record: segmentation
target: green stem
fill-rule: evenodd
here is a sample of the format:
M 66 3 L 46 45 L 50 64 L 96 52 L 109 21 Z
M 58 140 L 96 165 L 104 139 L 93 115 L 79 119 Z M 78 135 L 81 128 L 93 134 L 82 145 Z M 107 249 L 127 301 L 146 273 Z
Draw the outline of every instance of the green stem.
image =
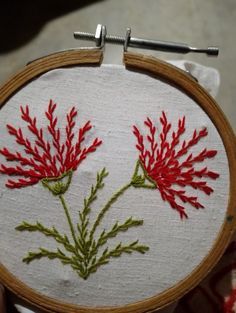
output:
M 139 186 L 133 186 L 136 188 L 140 188 L 153 189 L 157 189 L 157 187 L 153 185 L 145 184 L 143 184 Z
M 145 178 L 151 183 L 153 183 L 151 184 L 155 187 L 154 190 L 157 186 L 156 185 L 155 179 L 154 181 L 151 177 L 150 178 L 146 171 L 142 163 L 138 160 L 139 164 L 141 167 L 143 171 Z
M 78 246 L 77 239 L 76 240 L 75 230 L 70 216 L 69 211 L 68 209 L 64 198 L 63 195 L 59 195 L 59 198 L 61 202 L 65 212 L 70 229 L 71 233 L 71 234 L 75 243 L 76 247 Z
M 133 179 L 137 176 L 140 164 L 140 161 L 138 160 L 137 159 L 134 172 L 132 178 Z
M 109 200 L 105 205 L 99 214 L 90 232 L 89 242 L 92 243 L 93 236 L 96 230 L 104 216 L 111 206 L 126 190 L 132 186 L 136 188 L 142 188 L 155 189 L 156 187 L 155 182 L 149 177 L 148 176 L 144 168 L 139 160 L 137 160 L 132 178 L 130 182 L 118 190 Z M 135 183 L 134 180 L 137 177 L 139 168 L 141 165 L 142 171 L 143 169 L 144 176 L 148 181 L 152 183 L 152 185 L 146 184 L 144 182 L 140 183 Z M 139 178 L 143 179 L 141 176 Z
M 105 205 L 100 212 L 91 230 L 90 235 L 90 241 L 92 241 L 93 236 L 96 230 L 104 216 L 111 206 L 126 190 L 132 186 L 132 184 L 131 182 L 125 185 L 121 188 L 114 194 L 113 195 Z
M 52 193 L 55 196 L 61 195 L 65 193 L 68 189 L 71 183 L 73 174 L 72 170 L 69 170 L 69 171 L 57 177 L 47 177 L 41 180 L 44 187 L 48 188 Z M 67 181 L 65 182 L 62 181 L 62 180 L 67 177 Z M 51 183 L 55 182 L 55 184 L 53 184 Z

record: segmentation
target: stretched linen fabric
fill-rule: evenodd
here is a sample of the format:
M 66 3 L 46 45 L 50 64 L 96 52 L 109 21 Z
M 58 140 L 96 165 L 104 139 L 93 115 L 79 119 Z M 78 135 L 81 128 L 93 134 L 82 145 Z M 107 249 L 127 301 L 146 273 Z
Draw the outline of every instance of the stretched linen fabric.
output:
M 33 116 L 37 116 L 37 121 L 42 128 L 48 127 L 43 117 L 50 98 L 58 104 L 57 111 L 61 128 L 65 130 L 63 119 L 70 108 L 74 105 L 78 111 L 79 121 L 82 124 L 91 119 L 93 126 L 91 138 L 100 137 L 103 142 L 97 151 L 83 162 L 75 173 L 67 196 L 73 220 L 78 218 L 78 213 L 88 192 L 96 177 L 96 173 L 104 167 L 109 171 L 104 188 L 101 192 L 91 213 L 91 218 L 94 219 L 98 210 L 111 194 L 131 178 L 138 155 L 132 130 L 132 125 L 136 125 L 142 130 L 142 124 L 147 116 L 158 122 L 163 110 L 166 114 L 168 119 L 176 131 L 179 119 L 185 116 L 186 120 L 185 136 L 189 139 L 195 129 L 207 128 L 208 135 L 192 149 L 196 153 L 208 147 L 217 152 L 217 156 L 206 161 L 206 166 L 219 174 L 219 179 L 210 181 L 213 192 L 210 197 L 197 191 L 197 196 L 200 203 L 204 203 L 206 208 L 197 210 L 186 204 L 189 219 L 181 220 L 179 214 L 171 208 L 169 203 L 162 200 L 157 190 L 129 190 L 111 209 L 102 223 L 104 228 L 130 216 L 144 221 L 141 226 L 120 234 L 119 239 L 114 239 L 113 243 L 138 240 L 150 249 L 144 254 L 125 255 L 112 261 L 100 269 L 85 281 L 75 275 L 71 267 L 63 266 L 60 262 L 45 259 L 26 264 L 21 261 L 29 250 L 34 250 L 43 245 L 53 249 L 55 245 L 51 240 L 35 233 L 17 233 L 15 227 L 22 221 L 34 222 L 39 221 L 48 226 L 57 225 L 63 232 L 68 233 L 68 226 L 64 223 L 65 217 L 56 199 L 50 196 L 40 184 L 19 189 L 9 190 L 5 187 L 6 177 L 2 175 L 0 181 L 3 208 L 0 212 L 0 220 L 5 222 L 0 229 L 1 237 L 1 261 L 14 274 L 32 288 L 48 296 L 68 302 L 82 305 L 95 306 L 123 305 L 148 298 L 166 290 L 187 276 L 202 260 L 212 247 L 223 221 L 228 199 L 229 176 L 227 159 L 221 139 L 209 118 L 196 103 L 180 91 L 173 87 L 143 74 L 127 71 L 121 66 L 104 66 L 100 68 L 92 68 L 86 67 L 54 70 L 43 75 L 15 94 L 1 110 L 0 121 L 2 137 L 0 145 L 14 148 L 14 141 L 9 141 L 5 125 L 10 124 L 26 127 L 20 119 L 19 107 L 28 104 Z M 172 62 L 188 69 L 215 97 L 219 84 L 219 76 L 216 70 L 188 62 Z M 12 248 L 15 252 L 13 258 L 8 256 Z M 24 308 L 18 307 L 19 311 L 24 312 Z M 113 75 L 114 67 L 118 75 Z M 173 312 L 173 305 L 169 311 Z

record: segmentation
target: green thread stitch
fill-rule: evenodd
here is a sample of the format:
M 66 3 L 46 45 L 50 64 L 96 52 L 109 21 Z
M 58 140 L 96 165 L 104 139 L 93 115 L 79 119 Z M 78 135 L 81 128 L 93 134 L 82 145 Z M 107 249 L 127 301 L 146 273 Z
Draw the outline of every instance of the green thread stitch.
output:
M 54 101 L 50 99 L 45 115 L 48 125 L 43 128 L 39 127 L 36 117 L 31 116 L 29 106 L 20 106 L 21 119 L 26 123 L 28 131 L 35 137 L 32 142 L 26 137 L 21 128 L 17 128 L 10 124 L 5 125 L 9 135 L 14 137 L 16 144 L 22 147 L 23 151 L 11 151 L 6 147 L 0 148 L 0 153 L 8 162 L 15 161 L 17 165 L 11 166 L 0 164 L 0 173 L 11 177 L 6 181 L 6 187 L 11 189 L 22 188 L 40 183 L 54 196 L 60 201 L 70 230 L 70 234 L 61 234 L 55 226 L 48 228 L 38 221 L 34 224 L 24 221 L 15 228 L 19 231 L 37 232 L 53 239 L 60 245 L 54 252 L 41 247 L 35 252 L 30 251 L 23 261 L 29 263 L 34 260 L 44 258 L 60 260 L 62 264 L 70 265 L 82 278 L 87 279 L 91 273 L 97 271 L 98 267 L 109 262 L 111 258 L 120 256 L 124 253 L 130 253 L 135 252 L 144 253 L 148 250 L 148 246 L 140 245 L 137 241 L 126 244 L 121 243 L 113 248 L 105 246 L 111 238 L 115 237 L 121 232 L 128 231 L 131 227 L 143 225 L 143 220 L 136 220 L 131 217 L 124 222 L 116 222 L 109 230 L 105 229 L 99 233 L 99 226 L 105 215 L 114 203 L 132 186 L 150 188 L 150 184 L 145 184 L 146 178 L 138 173 L 141 164 L 137 163 L 131 181 L 115 192 L 99 212 L 96 219 L 91 224 L 90 217 L 91 206 L 96 199 L 98 191 L 104 187 L 103 181 L 108 174 L 105 168 L 97 175 L 96 186 L 92 186 L 88 197 L 84 199 L 84 207 L 79 213 L 77 224 L 72 220 L 65 196 L 71 184 L 73 173 L 89 154 L 95 152 L 103 141 L 96 137 L 90 144 L 85 144 L 85 138 L 93 126 L 89 120 L 75 132 L 77 110 L 73 106 L 66 115 L 66 123 L 63 136 L 55 112 L 57 105 Z M 13 180 L 12 176 L 17 176 Z
M 73 174 L 72 170 L 68 170 L 70 171 L 64 173 L 58 177 L 56 178 L 46 178 L 42 179 L 42 183 L 44 187 L 48 188 L 55 196 L 59 195 L 63 195 L 68 189 L 70 185 L 72 178 Z M 66 182 L 63 181 L 64 178 L 67 178 Z M 51 184 L 54 182 L 55 182 L 55 184 Z
M 43 186 L 47 188 L 54 196 L 58 197 L 62 205 L 70 230 L 72 241 L 66 234 L 61 234 L 55 227 L 49 228 L 45 227 L 39 222 L 32 224 L 24 221 L 15 229 L 19 231 L 38 232 L 53 239 L 64 247 L 64 252 L 59 248 L 55 251 L 50 251 L 42 247 L 36 252 L 30 251 L 27 256 L 23 258 L 23 262 L 28 264 L 33 261 L 38 259 L 47 258 L 51 260 L 58 259 L 64 265 L 70 265 L 78 274 L 82 278 L 86 280 L 90 274 L 94 273 L 102 266 L 110 262 L 111 258 L 119 257 L 123 254 L 129 254 L 136 252 L 143 254 L 149 250 L 148 246 L 139 244 L 139 240 L 126 244 L 120 243 L 113 248 L 107 247 L 103 248 L 109 240 L 117 236 L 119 233 L 128 231 L 130 228 L 143 225 L 143 220 L 138 220 L 130 217 L 125 221 L 121 223 L 117 221 L 109 230 L 104 229 L 97 236 L 96 240 L 95 233 L 104 217 L 113 204 L 131 187 L 138 188 L 142 187 L 147 188 L 153 188 L 153 185 L 145 183 L 146 179 L 145 173 L 139 175 L 140 162 L 137 160 L 134 173 L 130 182 L 117 190 L 102 208 L 91 227 L 90 226 L 90 218 L 91 206 L 97 198 L 97 194 L 104 186 L 104 179 L 109 175 L 104 167 L 101 172 L 97 173 L 96 184 L 91 187 L 88 197 L 84 199 L 83 211 L 79 211 L 79 220 L 75 227 L 72 221 L 68 207 L 65 200 L 64 195 L 68 189 L 72 180 L 73 171 L 69 171 L 57 178 L 46 178 L 42 180 Z

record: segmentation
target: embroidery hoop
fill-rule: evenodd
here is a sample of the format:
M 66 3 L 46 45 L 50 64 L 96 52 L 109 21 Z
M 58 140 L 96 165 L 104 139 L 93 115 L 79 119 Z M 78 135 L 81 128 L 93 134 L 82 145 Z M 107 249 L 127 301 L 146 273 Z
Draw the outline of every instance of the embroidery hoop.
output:
M 85 313 L 92 312 L 96 313 L 115 312 L 133 312 L 137 313 L 146 312 L 152 312 L 174 302 L 199 283 L 217 262 L 222 255 L 236 227 L 234 208 L 234 204 L 236 200 L 235 188 L 236 184 L 233 174 L 236 169 L 236 141 L 232 130 L 220 108 L 215 101 L 196 81 L 183 71 L 167 63 L 152 57 L 134 53 L 124 52 L 124 64 L 127 69 L 133 69 L 153 76 L 177 87 L 197 102 L 200 106 L 207 114 L 217 129 L 224 144 L 229 163 L 230 179 L 230 191 L 228 208 L 224 223 L 214 245 L 202 263 L 187 277 L 176 285 L 160 294 L 142 301 L 119 307 L 93 307 L 93 308 L 78 306 L 59 302 L 38 293 L 24 284 L 11 274 L 3 264 L 0 264 L 0 281 L 15 294 L 30 303 L 49 312 L 81 312 Z M 98 66 L 102 63 L 103 53 L 100 49 L 84 49 L 80 50 L 73 50 L 56 53 L 37 60 L 29 64 L 22 70 L 5 83 L 0 89 L 0 106 L 2 107 L 9 98 L 16 92 L 28 83 L 42 74 L 58 68 L 73 66 Z

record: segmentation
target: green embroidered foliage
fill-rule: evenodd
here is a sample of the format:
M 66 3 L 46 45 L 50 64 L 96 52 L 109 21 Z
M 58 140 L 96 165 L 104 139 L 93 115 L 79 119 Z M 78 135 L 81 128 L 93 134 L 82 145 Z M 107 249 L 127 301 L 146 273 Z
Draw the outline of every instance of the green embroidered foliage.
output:
M 89 197 L 84 199 L 84 207 L 82 212 L 79 212 L 79 216 L 80 220 L 78 224 L 77 223 L 77 228 L 79 232 L 81 238 L 80 239 L 83 243 L 86 241 L 88 233 L 88 228 L 89 220 L 88 216 L 91 210 L 90 206 L 97 198 L 97 192 L 104 187 L 104 183 L 103 182 L 104 178 L 108 176 L 108 173 L 104 167 L 103 170 L 99 173 L 97 173 L 96 184 L 95 186 L 92 185 L 89 196 L 87 196 Z
M 130 218 L 126 220 L 123 224 L 119 224 L 118 222 L 115 223 L 111 230 L 107 232 L 104 230 L 101 234 L 98 240 L 98 243 L 102 244 L 104 241 L 109 239 L 110 238 L 114 237 L 119 233 L 117 232 L 122 232 L 127 230 L 132 227 L 141 225 L 143 224 L 143 220 L 134 220 L 131 216 Z
M 119 232 L 123 232 L 128 230 L 129 228 L 141 225 L 143 224 L 143 220 L 135 220 L 131 218 L 127 219 L 123 224 L 118 224 L 118 222 L 117 221 L 111 229 L 112 230 L 107 231 L 104 229 L 99 236 L 97 240 L 93 240 L 89 253 L 89 259 L 92 264 L 95 262 L 94 257 L 97 259 L 97 255 L 100 248 L 106 244 L 108 240 L 117 236 Z
M 24 221 L 14 229 L 19 231 L 38 232 L 36 231 L 40 232 L 46 236 L 51 237 L 53 237 L 58 243 L 62 244 L 67 251 L 70 252 L 74 253 L 76 250 L 72 244 L 70 242 L 67 236 L 65 235 L 61 235 L 57 229 L 53 226 L 52 228 L 48 228 L 44 227 L 41 223 L 37 222 L 35 223 L 37 224 L 31 224 L 27 222 Z
M 132 177 L 132 181 L 131 182 L 133 187 L 138 188 L 157 189 L 155 181 L 153 181 L 147 174 L 146 176 L 146 172 L 140 160 L 137 160 L 134 173 Z M 143 170 L 141 175 L 138 175 L 139 169 Z M 148 183 L 145 182 L 147 181 Z
M 41 180 L 44 187 L 51 191 L 54 196 L 65 194 L 68 189 L 70 185 L 72 178 L 73 173 L 72 170 L 68 170 L 70 171 L 64 173 L 58 177 L 54 178 L 56 177 L 49 178 L 47 177 Z
M 108 263 L 111 258 L 119 257 L 125 253 L 131 254 L 132 252 L 144 253 L 150 249 L 146 246 L 138 244 L 138 240 L 129 244 L 119 243 L 116 247 L 111 249 L 107 247 L 100 253 L 101 248 L 111 239 L 116 237 L 119 233 L 127 231 L 133 227 L 141 226 L 144 220 L 136 220 L 131 217 L 122 223 L 117 222 L 108 230 L 104 229 L 95 239 L 95 233 L 106 213 L 117 200 L 127 189 L 133 185 L 132 182 L 122 187 L 111 197 L 98 214 L 92 226 L 90 226 L 90 216 L 91 206 L 97 198 L 97 194 L 104 186 L 104 179 L 109 175 L 105 168 L 101 172 L 97 173 L 96 184 L 91 187 L 89 195 L 84 200 L 83 210 L 79 212 L 79 220 L 75 228 L 72 222 L 69 211 L 64 198 L 63 193 L 54 188 L 55 184 L 49 185 L 49 181 L 43 181 L 43 185 L 47 187 L 52 193 L 59 198 L 63 207 L 71 232 L 71 239 L 66 235 L 61 235 L 55 227 L 49 228 L 45 227 L 41 223 L 31 224 L 27 222 L 23 222 L 15 228 L 19 231 L 39 232 L 48 237 L 52 237 L 55 241 L 63 246 L 66 252 L 65 254 L 59 247 L 56 251 L 50 251 L 44 248 L 39 248 L 39 252 L 29 252 L 23 261 L 28 264 L 32 261 L 44 258 L 60 260 L 62 264 L 71 266 L 83 279 L 87 279 L 89 275 L 96 272 L 99 267 Z M 69 175 L 69 185 L 72 178 Z M 133 179 L 134 181 L 137 176 L 137 172 Z M 66 184 L 66 190 L 70 187 Z M 57 184 L 61 181 L 56 181 Z M 73 238 L 73 243 L 70 242 Z
M 109 209 L 113 203 L 115 203 L 120 196 L 129 188 L 133 185 L 130 183 L 121 188 L 114 194 L 113 195 L 110 199 L 102 209 L 99 214 L 91 230 L 90 235 L 90 240 L 92 240 L 92 239 L 97 227 L 98 227 L 104 216 Z
M 70 264 L 72 263 L 72 259 L 68 257 L 58 248 L 56 252 L 48 251 L 48 250 L 43 248 L 39 248 L 39 252 L 29 252 L 27 257 L 24 258 L 23 261 L 28 264 L 32 261 L 38 259 L 40 259 L 44 257 L 48 258 L 51 260 L 55 259 L 59 259 L 63 264 Z
M 146 246 L 142 245 L 138 245 L 138 240 L 128 245 L 122 245 L 122 243 L 119 243 L 115 248 L 110 250 L 107 248 L 104 250 L 101 256 L 97 261 L 96 257 L 93 258 L 92 263 L 88 270 L 91 274 L 92 273 L 96 272 L 99 267 L 108 263 L 112 257 L 114 258 L 119 257 L 124 253 L 130 254 L 135 251 L 143 254 L 150 249 Z
M 96 254 L 99 248 L 106 244 L 109 239 L 112 238 L 116 237 L 119 232 L 123 232 L 128 230 L 129 228 L 141 225 L 143 224 L 143 220 L 134 220 L 131 216 L 130 218 L 126 220 L 123 224 L 119 224 L 117 221 L 114 225 L 111 229 L 112 230 L 107 231 L 104 229 L 100 235 L 97 241 L 93 241 L 93 247 L 91 251 L 91 254 L 92 256 Z

